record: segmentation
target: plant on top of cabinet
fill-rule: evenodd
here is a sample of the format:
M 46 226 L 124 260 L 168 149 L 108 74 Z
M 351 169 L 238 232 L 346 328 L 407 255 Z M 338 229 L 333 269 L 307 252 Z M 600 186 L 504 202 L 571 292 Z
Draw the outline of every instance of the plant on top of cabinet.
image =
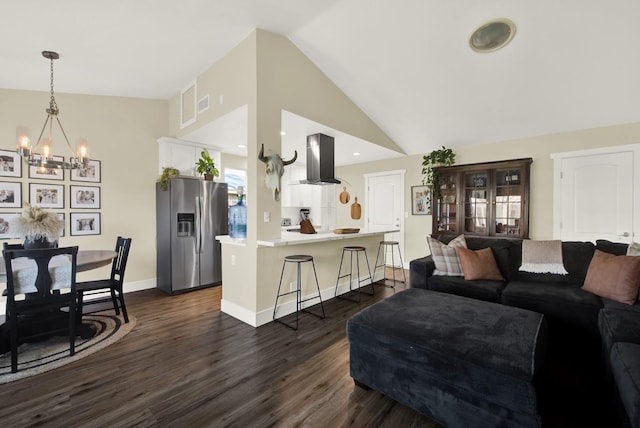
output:
M 201 156 L 198 160 L 196 164 L 197 168 L 197 172 L 204 175 L 205 180 L 211 181 L 215 177 L 219 177 L 219 171 L 215 166 L 215 162 L 211 157 L 206 149 L 201 151 Z
M 423 180 L 423 184 L 430 186 L 437 192 L 437 189 L 435 185 L 437 181 L 437 174 L 433 169 L 434 167 L 443 166 L 450 166 L 454 164 L 455 160 L 455 154 L 452 149 L 449 149 L 442 146 L 442 148 L 434 150 L 428 154 L 423 156 L 422 168 Z
M 163 171 L 161 176 L 159 180 L 160 184 L 160 189 L 164 191 L 168 190 L 168 183 L 170 179 L 170 178 L 179 176 L 180 173 L 178 169 L 171 167 L 163 167 Z

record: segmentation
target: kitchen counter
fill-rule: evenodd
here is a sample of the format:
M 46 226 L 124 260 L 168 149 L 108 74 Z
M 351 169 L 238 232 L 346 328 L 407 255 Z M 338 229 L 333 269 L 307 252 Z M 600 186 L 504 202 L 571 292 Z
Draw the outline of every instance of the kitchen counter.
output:
M 388 233 L 398 232 L 398 229 L 379 229 L 373 230 L 361 229 L 358 233 L 344 234 L 336 234 L 332 232 L 319 232 L 315 234 L 302 234 L 298 232 L 292 232 L 282 231 L 280 238 L 268 240 L 257 240 L 258 247 L 275 247 L 288 245 L 305 244 L 348 239 L 377 235 Z M 245 245 L 245 240 L 238 240 L 230 238 L 227 235 L 217 236 L 215 237 L 223 244 Z

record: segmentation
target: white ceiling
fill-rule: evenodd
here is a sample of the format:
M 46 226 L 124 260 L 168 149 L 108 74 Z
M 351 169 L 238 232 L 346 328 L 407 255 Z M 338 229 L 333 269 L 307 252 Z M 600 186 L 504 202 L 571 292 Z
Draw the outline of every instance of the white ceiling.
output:
M 177 94 L 189 81 L 206 70 L 257 27 L 287 36 L 408 154 L 423 154 L 440 146 L 459 147 L 551 133 L 640 121 L 640 24 L 640 3 L 636 0 L 483 0 L 402 0 L 180 0 L 117 0 L 99 3 L 80 0 L 3 2 L 0 22 L 0 65 L 0 87 L 48 91 L 48 61 L 40 56 L 42 50 L 56 50 L 62 56 L 55 66 L 56 91 L 61 92 L 167 99 Z M 475 28 L 487 20 L 503 16 L 514 21 L 518 29 L 512 43 L 495 53 L 479 54 L 468 48 L 468 37 Z M 287 137 L 315 132 L 323 126 L 284 114 L 282 124 L 298 131 L 287 132 Z M 227 123 L 218 125 L 231 139 Z M 283 157 L 287 157 L 288 146 L 283 144 Z M 390 151 L 373 156 L 398 155 Z

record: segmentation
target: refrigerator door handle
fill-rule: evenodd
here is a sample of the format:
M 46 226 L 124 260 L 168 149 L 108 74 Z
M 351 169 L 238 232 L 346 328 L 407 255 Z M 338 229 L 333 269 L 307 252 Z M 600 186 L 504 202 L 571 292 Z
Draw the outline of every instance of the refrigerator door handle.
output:
M 199 255 L 202 251 L 201 244 L 202 236 L 202 232 L 201 199 L 203 198 L 197 197 L 195 199 L 195 206 L 196 214 L 195 225 L 196 229 L 195 233 L 196 241 L 196 250 Z

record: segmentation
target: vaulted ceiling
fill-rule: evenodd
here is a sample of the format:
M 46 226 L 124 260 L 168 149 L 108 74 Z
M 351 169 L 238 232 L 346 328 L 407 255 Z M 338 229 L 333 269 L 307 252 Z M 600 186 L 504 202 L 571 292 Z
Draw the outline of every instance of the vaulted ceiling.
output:
M 62 55 L 56 66 L 56 92 L 168 99 L 176 95 L 191 79 L 205 71 L 257 27 L 287 36 L 341 89 L 408 154 L 421 154 L 443 145 L 454 147 L 487 143 L 538 135 L 640 121 L 640 3 L 636 0 L 483 0 L 311 0 L 153 0 L 94 2 L 79 0 L 4 2 L 0 16 L 0 88 L 48 91 L 49 87 L 48 63 L 39 52 L 53 49 Z M 468 38 L 474 29 L 488 20 L 503 17 L 513 20 L 517 29 L 513 41 L 503 49 L 481 55 L 469 49 Z

